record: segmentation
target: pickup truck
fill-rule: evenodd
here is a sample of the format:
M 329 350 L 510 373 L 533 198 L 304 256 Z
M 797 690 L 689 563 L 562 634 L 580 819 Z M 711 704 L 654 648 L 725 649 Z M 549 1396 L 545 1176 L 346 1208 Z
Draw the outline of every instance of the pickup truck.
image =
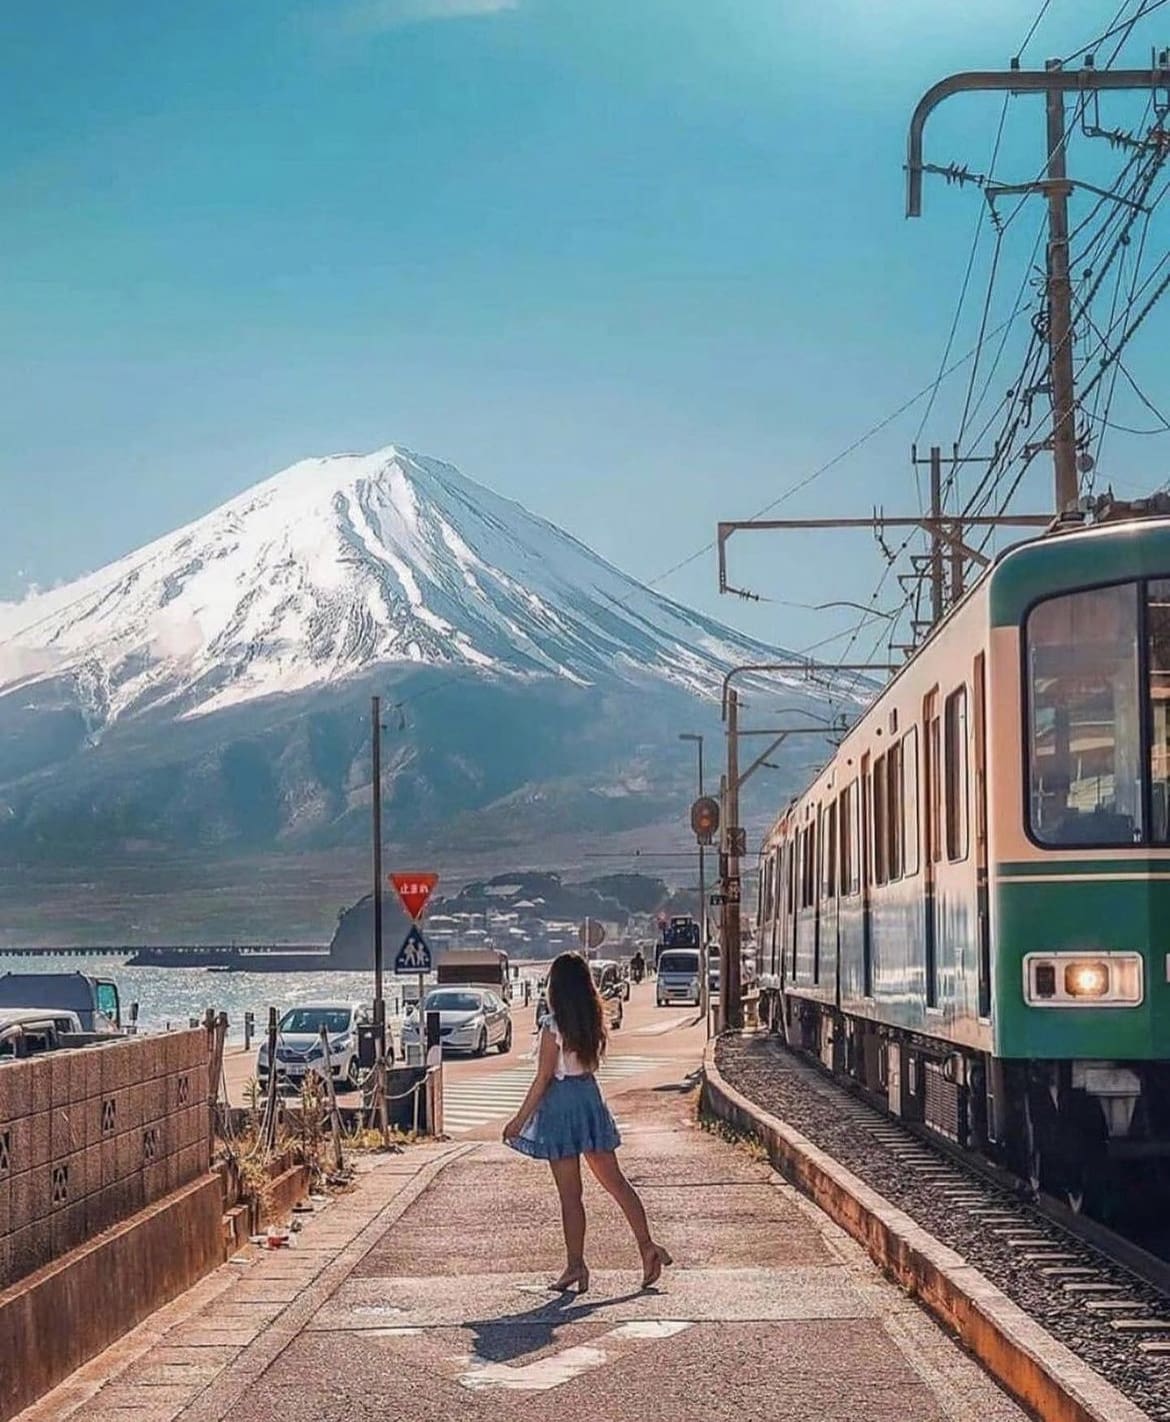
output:
M 81 1045 L 90 1039 L 83 1031 L 79 1018 L 75 1013 L 46 1009 L 24 1008 L 0 1008 L 0 1063 L 39 1054 L 66 1046 Z
M 124 1032 L 119 991 L 113 980 L 95 978 L 78 972 L 28 973 L 8 972 L 0 975 L 0 1011 L 13 1008 L 76 1014 L 82 1031 L 89 1033 L 118 1035 Z

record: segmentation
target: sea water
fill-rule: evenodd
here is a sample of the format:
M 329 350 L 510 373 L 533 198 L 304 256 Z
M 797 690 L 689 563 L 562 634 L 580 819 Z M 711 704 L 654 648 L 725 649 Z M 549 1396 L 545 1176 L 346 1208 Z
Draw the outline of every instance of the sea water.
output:
M 220 972 L 201 967 L 128 966 L 123 955 L 38 955 L 0 956 L 0 972 L 42 973 L 77 972 L 113 980 L 119 987 L 124 1025 L 130 1021 L 130 1003 L 139 1003 L 138 1026 L 145 1032 L 187 1027 L 191 1018 L 201 1020 L 207 1008 L 228 1014 L 228 1041 L 243 1042 L 245 1012 L 255 1013 L 255 1033 L 262 1036 L 267 1024 L 269 1007 L 275 1007 L 279 1016 L 295 1005 L 319 1001 L 371 1003 L 373 996 L 373 971 L 319 972 Z M 402 987 L 414 988 L 416 977 L 399 982 L 389 971 L 384 979 L 388 1018 L 400 1015 Z M 520 968 L 522 975 L 546 971 L 524 963 Z

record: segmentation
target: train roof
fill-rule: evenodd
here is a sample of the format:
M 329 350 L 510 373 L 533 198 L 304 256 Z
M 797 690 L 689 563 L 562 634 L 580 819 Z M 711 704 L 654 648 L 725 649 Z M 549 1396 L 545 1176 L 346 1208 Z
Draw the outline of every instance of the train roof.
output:
M 879 690 L 839 744 L 842 751 L 887 695 L 896 693 L 897 684 L 923 657 L 939 646 L 953 622 L 972 604 L 985 599 L 991 626 L 1019 626 L 1036 601 L 1075 589 L 1147 577 L 1170 576 L 1170 517 L 1159 514 L 1110 519 L 1090 526 L 1064 526 L 1018 542 L 1001 552 L 928 638 Z M 837 756 L 832 757 L 780 811 L 762 840 L 763 849 L 773 842 L 789 818 L 832 769 Z
M 993 626 L 1020 625 L 1029 608 L 1039 599 L 1077 588 L 1151 576 L 1170 576 L 1170 518 L 1160 516 L 1128 518 L 1050 534 L 1018 544 L 1003 553 L 980 584 L 988 587 L 990 620 Z

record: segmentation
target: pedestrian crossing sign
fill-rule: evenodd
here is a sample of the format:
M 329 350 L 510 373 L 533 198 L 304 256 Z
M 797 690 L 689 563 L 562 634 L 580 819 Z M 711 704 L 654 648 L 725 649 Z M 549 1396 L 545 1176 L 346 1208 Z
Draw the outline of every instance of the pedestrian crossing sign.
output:
M 425 974 L 432 970 L 432 961 L 430 948 L 416 924 L 412 924 L 395 959 L 394 973 L 401 975 Z

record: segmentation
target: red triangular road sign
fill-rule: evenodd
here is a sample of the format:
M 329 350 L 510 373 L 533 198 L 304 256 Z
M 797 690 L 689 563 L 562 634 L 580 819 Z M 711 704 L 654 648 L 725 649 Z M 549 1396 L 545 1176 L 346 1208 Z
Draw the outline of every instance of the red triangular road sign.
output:
M 411 919 L 417 919 L 422 915 L 431 894 L 439 878 L 438 874 L 431 872 L 407 872 L 391 874 L 390 879 Z

